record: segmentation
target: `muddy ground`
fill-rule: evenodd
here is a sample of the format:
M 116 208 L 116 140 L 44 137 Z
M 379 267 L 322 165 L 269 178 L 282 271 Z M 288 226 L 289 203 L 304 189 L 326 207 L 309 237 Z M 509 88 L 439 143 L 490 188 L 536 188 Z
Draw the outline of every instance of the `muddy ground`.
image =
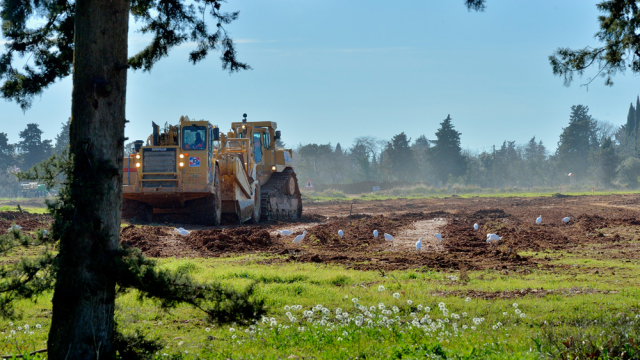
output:
M 458 270 L 493 269 L 504 271 L 525 271 L 529 268 L 550 267 L 549 260 L 560 255 L 544 254 L 550 250 L 562 250 L 566 253 L 588 253 L 590 257 L 601 259 L 614 258 L 629 261 L 639 258 L 638 243 L 634 241 L 640 232 L 640 195 L 612 195 L 604 196 L 549 197 L 543 198 L 486 198 L 404 199 L 377 201 L 331 202 L 305 204 L 303 221 L 295 223 L 269 223 L 249 226 L 229 225 L 218 228 L 206 228 L 182 224 L 166 224 L 167 226 L 131 226 L 123 229 L 122 242 L 141 248 L 146 255 L 157 257 L 214 257 L 242 254 L 264 254 L 281 255 L 270 260 L 341 264 L 349 268 L 386 271 L 397 269 L 454 269 Z M 500 242 L 487 244 L 486 233 L 495 233 L 503 238 Z M 306 229 L 306 236 L 301 244 L 292 244 L 293 238 Z M 181 236 L 173 229 L 181 226 L 192 232 L 186 236 Z M 423 248 L 416 252 L 415 241 L 423 237 Z M 282 236 L 276 230 L 292 230 L 294 235 Z M 384 241 L 384 232 L 394 236 L 394 241 Z M 441 243 L 433 236 L 435 232 L 443 234 Z M 542 224 L 536 225 L 535 220 L 541 214 L 543 219 Z M 560 220 L 567 215 L 572 220 L 565 224 Z M 525 252 L 541 255 L 536 257 L 521 255 Z M 379 230 L 379 238 L 373 238 L 373 230 Z M 338 230 L 344 230 L 343 238 L 338 237 Z M 479 231 L 472 230 L 475 223 L 479 225 Z
M 309 203 L 304 206 L 304 218 L 298 222 L 273 222 L 256 225 L 228 225 L 212 228 L 175 223 L 144 225 L 129 225 L 122 228 L 121 243 L 139 248 L 150 257 L 217 257 L 241 254 L 271 254 L 270 262 L 290 262 L 335 263 L 351 268 L 384 271 L 398 269 L 448 269 L 461 270 L 494 269 L 502 271 L 528 271 L 532 268 L 551 267 L 548 261 L 571 253 L 600 260 L 611 259 L 636 262 L 640 257 L 638 238 L 640 234 L 640 195 L 626 195 L 528 198 L 459 198 Z M 8 229 L 14 222 L 30 232 L 51 226 L 51 219 L 48 215 L 13 212 L 0 212 L 0 228 Z M 487 244 L 486 233 L 495 233 L 503 238 L 499 242 Z M 301 244 L 293 244 L 292 239 L 306 230 L 306 235 Z M 173 229 L 183 227 L 191 232 L 184 237 Z M 423 237 L 423 249 L 415 250 L 415 241 Z M 279 235 L 277 229 L 293 231 L 291 236 Z M 385 232 L 393 236 L 393 241 L 384 240 Z M 539 226 L 534 221 L 540 214 L 543 220 Z M 434 236 L 435 232 L 443 235 L 441 243 Z M 567 216 L 572 219 L 566 224 L 560 219 Z M 374 239 L 373 230 L 378 230 L 379 237 Z M 472 230 L 475 223 L 479 225 L 479 231 Z M 338 230 L 343 230 L 344 236 L 338 237 Z
M 36 231 L 34 230 L 49 228 L 52 221 L 51 216 L 44 214 L 34 214 L 26 212 L 10 211 L 0 212 L 0 231 L 6 232 L 14 223 L 22 227 L 24 231 Z

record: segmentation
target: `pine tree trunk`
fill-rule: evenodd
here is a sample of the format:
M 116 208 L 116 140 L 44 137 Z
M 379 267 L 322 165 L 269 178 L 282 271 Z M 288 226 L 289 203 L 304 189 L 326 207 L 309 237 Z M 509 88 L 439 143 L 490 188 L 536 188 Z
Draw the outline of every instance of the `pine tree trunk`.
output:
M 125 119 L 127 43 L 129 12 L 129 2 L 125 0 L 77 0 L 75 18 L 75 48 L 73 69 L 72 116 L 70 131 L 70 150 L 74 165 L 62 214 L 62 223 L 73 228 L 62 231 L 57 276 L 53 301 L 53 316 L 48 342 L 49 359 L 107 359 L 113 357 L 114 315 L 115 293 L 114 261 L 119 242 L 120 222 L 120 210 L 122 199 L 122 163 Z

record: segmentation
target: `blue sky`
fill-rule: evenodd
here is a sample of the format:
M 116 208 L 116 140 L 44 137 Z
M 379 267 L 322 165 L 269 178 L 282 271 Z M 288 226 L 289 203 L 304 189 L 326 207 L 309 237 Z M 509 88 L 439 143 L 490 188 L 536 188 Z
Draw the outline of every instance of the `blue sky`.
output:
M 414 139 L 423 134 L 432 140 L 441 121 L 449 114 L 461 136 L 463 149 L 482 150 L 508 139 L 523 143 L 534 136 L 554 151 L 560 133 L 567 124 L 571 105 L 586 104 L 595 118 L 619 125 L 624 124 L 629 104 L 639 93 L 639 79 L 631 73 L 614 78 L 615 86 L 607 88 L 599 78 L 587 88 L 579 86 L 588 79 L 577 79 L 571 87 L 564 87 L 561 79 L 552 75 L 547 57 L 558 47 L 580 47 L 597 44 L 593 38 L 597 28 L 597 1 L 574 0 L 529 2 L 508 0 L 489 0 L 486 12 L 467 12 L 463 0 L 366 1 L 344 0 L 229 0 L 224 8 L 241 11 L 239 20 L 227 28 L 238 43 L 239 58 L 252 66 L 253 70 L 231 75 L 222 71 L 217 53 L 195 66 L 186 61 L 193 44 L 186 44 L 174 50 L 149 73 L 129 71 L 126 115 L 130 121 L 125 132 L 130 139 L 145 139 L 151 131 L 150 121 L 176 123 L 181 115 L 208 120 L 225 130 L 246 112 L 250 121 L 277 121 L 286 144 L 340 142 L 345 148 L 358 136 L 374 136 L 385 140 L 403 131 Z M 12 102 L 0 102 L 0 131 L 8 134 L 11 141 L 19 141 L 18 132 L 32 122 L 40 124 L 46 138 L 54 138 L 70 113 L 71 78 L 51 86 L 25 114 Z M 132 30 L 130 38 L 130 54 L 144 47 L 146 39 Z

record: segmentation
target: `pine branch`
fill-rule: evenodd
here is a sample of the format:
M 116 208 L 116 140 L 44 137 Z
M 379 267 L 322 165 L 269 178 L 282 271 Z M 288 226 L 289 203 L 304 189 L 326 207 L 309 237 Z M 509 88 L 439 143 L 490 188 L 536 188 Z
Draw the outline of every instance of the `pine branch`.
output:
M 140 301 L 145 298 L 157 300 L 163 308 L 173 308 L 180 304 L 188 304 L 206 313 L 210 321 L 218 323 L 247 322 L 260 318 L 265 312 L 263 299 L 254 299 L 254 285 L 249 286 L 244 292 L 224 287 L 217 283 L 201 284 L 197 283 L 187 274 L 183 272 L 172 272 L 165 270 L 158 270 L 155 261 L 145 258 L 137 248 L 124 248 L 118 258 L 118 269 L 117 282 L 121 292 L 125 292 L 132 289 L 138 289 Z

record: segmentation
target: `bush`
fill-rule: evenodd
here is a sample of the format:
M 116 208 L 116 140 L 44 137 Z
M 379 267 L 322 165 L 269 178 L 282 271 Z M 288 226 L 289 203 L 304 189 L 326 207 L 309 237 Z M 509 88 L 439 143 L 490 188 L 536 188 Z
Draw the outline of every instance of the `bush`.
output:
M 637 316 L 629 314 L 620 313 L 616 315 L 609 314 L 593 319 L 576 319 L 562 326 L 544 325 L 539 336 L 533 339 L 542 359 L 556 359 L 560 360 L 569 359 L 640 359 L 640 329 Z
M 627 183 L 629 187 L 638 187 L 638 178 L 640 175 L 640 159 L 633 157 L 629 157 L 622 162 L 618 168 L 621 179 Z
M 21 187 L 19 182 L 15 175 L 8 169 L 0 172 L 0 197 L 4 197 L 11 198 L 20 197 L 21 193 Z

